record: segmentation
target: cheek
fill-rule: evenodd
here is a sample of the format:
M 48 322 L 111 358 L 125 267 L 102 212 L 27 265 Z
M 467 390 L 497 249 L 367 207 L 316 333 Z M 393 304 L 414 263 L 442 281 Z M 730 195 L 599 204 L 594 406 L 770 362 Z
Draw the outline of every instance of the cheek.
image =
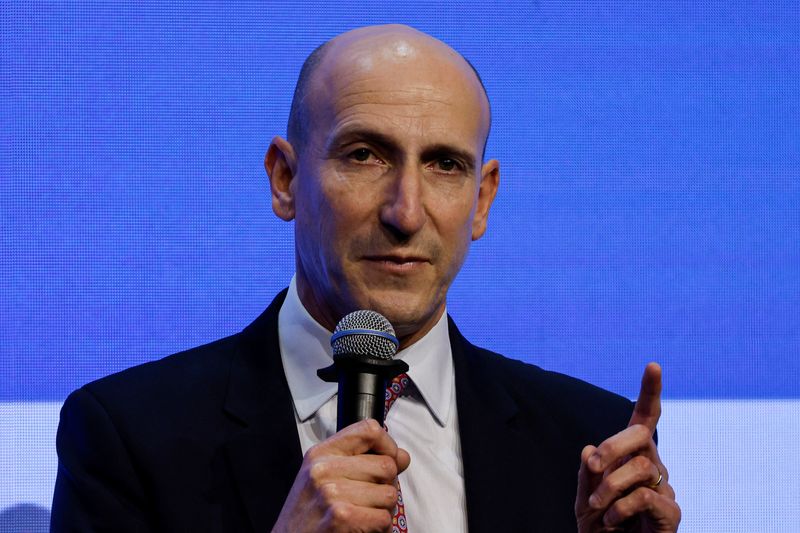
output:
M 437 224 L 442 242 L 450 261 L 449 269 L 457 272 L 463 262 L 472 239 L 472 221 L 474 217 L 475 205 L 472 193 L 472 187 L 468 190 L 460 191 L 457 199 L 452 197 L 443 205 L 439 205 L 435 211 Z
M 471 237 L 472 233 L 469 225 L 462 223 L 452 235 L 450 247 L 451 263 L 450 268 L 454 273 L 459 271 L 467 255 L 470 243 L 472 242 Z
M 352 182 L 337 175 L 324 180 L 315 191 L 316 201 L 308 205 L 310 209 L 306 214 L 309 222 L 315 226 L 312 230 L 318 235 L 318 244 L 321 251 L 327 249 L 334 250 L 336 257 L 328 259 L 337 263 L 347 257 L 350 243 L 358 236 L 370 230 L 370 214 L 375 201 L 375 188 L 354 186 Z
M 444 237 L 454 239 L 460 242 L 459 238 L 471 233 L 471 226 L 476 207 L 476 196 L 474 192 L 474 187 L 465 184 L 459 189 L 438 191 L 437 198 L 430 210 L 431 216 L 439 221 L 439 226 Z
M 297 249 L 310 276 L 312 271 L 318 272 L 314 276 L 320 276 L 325 269 L 326 246 L 331 242 L 332 213 L 325 194 L 319 186 L 319 182 L 315 177 L 303 176 L 299 180 L 296 195 L 295 237 Z

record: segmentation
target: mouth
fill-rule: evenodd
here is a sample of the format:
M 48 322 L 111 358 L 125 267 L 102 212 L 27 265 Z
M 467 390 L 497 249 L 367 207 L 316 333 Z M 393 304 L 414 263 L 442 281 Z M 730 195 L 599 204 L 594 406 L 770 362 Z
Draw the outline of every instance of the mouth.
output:
M 392 273 L 409 273 L 424 267 L 426 264 L 430 264 L 430 260 L 422 256 L 391 254 L 379 255 L 365 256 L 364 260 L 373 266 L 385 271 Z

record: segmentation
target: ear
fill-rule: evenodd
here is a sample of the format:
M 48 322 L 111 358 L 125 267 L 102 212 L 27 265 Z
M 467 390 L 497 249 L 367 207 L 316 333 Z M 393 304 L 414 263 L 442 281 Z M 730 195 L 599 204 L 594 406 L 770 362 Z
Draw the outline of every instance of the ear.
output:
M 495 197 L 499 184 L 499 162 L 493 159 L 484 164 L 481 170 L 481 181 L 479 186 L 476 209 L 472 224 L 472 241 L 477 240 L 482 237 L 486 230 L 489 211 Z
M 272 141 L 265 156 L 264 164 L 270 183 L 273 210 L 278 217 L 286 221 L 294 220 L 295 212 L 295 198 L 294 194 L 295 188 L 295 178 L 297 167 L 297 161 L 295 152 L 291 144 L 277 135 Z

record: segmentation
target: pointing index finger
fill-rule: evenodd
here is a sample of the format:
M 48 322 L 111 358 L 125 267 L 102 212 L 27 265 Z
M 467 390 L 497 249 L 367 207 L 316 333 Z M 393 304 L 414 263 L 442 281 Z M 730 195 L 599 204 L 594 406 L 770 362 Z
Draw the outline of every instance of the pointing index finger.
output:
M 629 427 L 636 424 L 641 424 L 647 426 L 653 434 L 661 414 L 662 369 L 658 363 L 650 362 L 646 367 L 642 378 L 640 392 L 629 423 Z

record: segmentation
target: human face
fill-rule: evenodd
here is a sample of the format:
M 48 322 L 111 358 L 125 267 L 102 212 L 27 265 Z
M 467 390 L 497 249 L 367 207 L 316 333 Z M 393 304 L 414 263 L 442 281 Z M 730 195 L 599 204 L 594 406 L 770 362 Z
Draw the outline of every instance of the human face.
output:
M 298 290 L 304 305 L 319 322 L 331 329 L 344 314 L 357 309 L 372 309 L 388 317 L 403 345 L 412 344 L 434 325 L 444 310 L 447 291 L 464 260 L 471 240 L 479 238 L 485 229 L 486 217 L 497 186 L 497 162 L 479 165 L 488 125 L 488 110 L 474 75 L 466 65 L 402 39 L 382 49 L 374 45 L 340 51 L 341 57 L 326 57 L 328 68 L 319 74 L 311 105 L 313 128 L 302 150 L 297 155 L 291 189 L 295 227 Z

